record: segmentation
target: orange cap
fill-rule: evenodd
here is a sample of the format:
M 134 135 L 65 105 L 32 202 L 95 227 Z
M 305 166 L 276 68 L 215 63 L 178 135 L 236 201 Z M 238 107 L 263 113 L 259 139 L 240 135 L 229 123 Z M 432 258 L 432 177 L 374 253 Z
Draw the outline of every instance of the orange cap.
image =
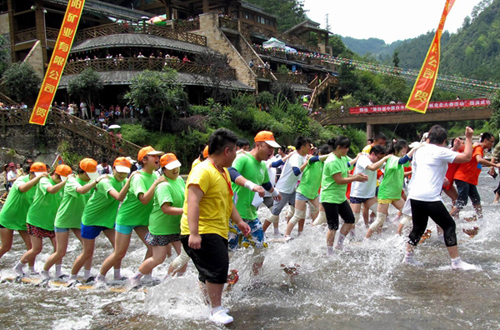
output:
M 72 175 L 72 170 L 70 166 L 66 165 L 58 165 L 56 168 L 55 173 L 60 175 L 63 179 L 66 179 L 71 173 Z
M 123 157 L 120 157 L 116 158 L 113 164 L 113 167 L 114 165 L 116 171 L 122 173 L 130 173 L 131 164 L 129 160 L 127 158 Z
M 203 152 L 203 156 L 204 158 L 208 158 L 209 154 L 208 151 L 209 153 L 209 147 L 208 145 L 204 148 Z
M 36 175 L 34 176 L 38 176 L 42 174 L 47 173 L 47 169 L 46 164 L 45 164 L 41 162 L 36 162 L 32 164 L 30 168 L 30 172 L 32 172 Z
M 79 165 L 82 170 L 85 171 L 91 180 L 95 180 L 99 177 L 99 173 L 97 171 L 97 161 L 93 159 L 89 158 L 85 158 L 80 161 Z
M 280 148 L 280 146 L 275 140 L 273 133 L 269 131 L 262 131 L 258 133 L 257 134 L 254 139 L 255 142 L 265 142 L 269 145 L 275 148 Z
M 138 161 L 142 161 L 143 158 L 147 155 L 163 155 L 164 153 L 160 151 L 156 151 L 153 147 L 149 146 L 146 146 L 139 151 L 138 156 Z
M 162 168 L 164 167 L 169 170 L 171 170 L 173 169 L 181 166 L 181 163 L 180 163 L 174 153 L 168 153 L 164 155 L 163 155 L 160 160 L 160 164 Z

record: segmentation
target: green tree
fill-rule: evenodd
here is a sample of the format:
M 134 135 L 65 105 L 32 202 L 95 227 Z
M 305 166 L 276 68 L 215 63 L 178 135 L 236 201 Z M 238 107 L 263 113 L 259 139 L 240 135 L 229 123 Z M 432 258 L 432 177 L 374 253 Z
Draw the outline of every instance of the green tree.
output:
M 304 9 L 304 0 L 276 0 L 272 1 L 266 0 L 248 0 L 248 2 L 252 3 L 259 6 L 264 9 L 265 12 L 273 14 L 277 17 L 278 29 L 281 32 L 283 32 L 307 19 L 306 12 Z
M 1 34 L 0 37 L 0 76 L 3 76 L 2 75 L 8 67 L 11 61 L 10 54 L 9 49 L 10 51 L 10 44 Z
M 38 92 L 40 84 L 42 80 L 39 74 L 34 70 L 32 66 L 27 63 L 14 63 L 9 66 L 9 68 L 4 72 L 5 86 L 8 96 L 19 102 L 25 101 L 36 94 Z
M 173 118 L 177 113 L 174 111 L 179 107 L 185 105 L 187 97 L 182 85 L 177 81 L 177 71 L 170 69 L 163 71 L 151 71 L 147 70 L 142 72 L 131 80 L 130 92 L 125 95 L 126 99 L 130 100 L 133 105 L 140 108 L 150 107 L 149 116 L 153 124 L 157 119 L 155 114 L 158 112 L 162 115 L 159 122 L 159 131 L 162 132 L 166 113 L 169 113 Z
M 91 68 L 87 68 L 78 75 L 71 80 L 68 85 L 68 92 L 71 96 L 78 97 L 84 100 L 86 104 L 90 107 L 94 99 L 98 96 L 100 92 L 103 88 L 103 83 L 101 78 L 99 74 Z
M 499 90 L 492 99 L 491 106 L 493 110 L 493 113 L 490 119 L 489 123 L 491 128 L 496 130 L 500 130 L 500 90 Z
M 399 57 L 399 53 L 398 51 L 394 51 L 393 56 L 393 63 L 395 68 L 398 68 L 399 66 L 399 61 L 400 63 Z

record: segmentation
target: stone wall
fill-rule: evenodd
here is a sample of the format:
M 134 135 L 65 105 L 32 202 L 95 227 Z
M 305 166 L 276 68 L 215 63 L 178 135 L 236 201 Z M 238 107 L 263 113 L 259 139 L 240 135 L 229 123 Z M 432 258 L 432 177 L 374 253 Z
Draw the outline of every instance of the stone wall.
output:
M 207 39 L 207 46 L 212 49 L 213 49 L 222 54 L 227 54 L 230 60 L 230 66 L 236 70 L 236 79 L 253 88 L 256 88 L 256 76 L 250 68 L 245 60 L 233 45 L 219 28 L 219 21 L 217 13 L 207 13 L 199 16 L 200 20 L 200 30 L 192 31 L 193 33 L 205 36 Z
M 40 76 L 43 77 L 45 73 L 44 71 L 43 54 L 41 43 L 38 39 L 24 60 L 24 62 L 25 62 L 29 63 Z

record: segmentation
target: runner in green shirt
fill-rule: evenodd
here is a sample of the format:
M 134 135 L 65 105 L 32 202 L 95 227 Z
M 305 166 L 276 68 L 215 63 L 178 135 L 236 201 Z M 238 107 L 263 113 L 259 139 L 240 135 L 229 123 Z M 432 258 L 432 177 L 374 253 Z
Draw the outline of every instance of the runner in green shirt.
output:
M 105 277 L 110 268 L 124 257 L 129 246 L 132 231 L 135 231 L 139 238 L 143 241 L 147 248 L 145 259 L 152 256 L 152 248 L 146 244 L 145 237 L 148 232 L 149 216 L 153 208 L 153 200 L 155 189 L 159 183 L 166 181 L 164 176 L 157 177 L 152 173 L 159 167 L 160 163 L 159 155 L 163 155 L 163 152 L 154 150 L 150 145 L 141 149 L 138 154 L 138 163 L 143 167 L 135 176 L 130 179 L 130 188 L 125 199 L 120 208 L 117 215 L 115 228 L 116 232 L 116 242 L 114 251 L 102 264 L 97 280 L 96 286 L 107 286 Z M 147 280 L 152 280 L 149 273 Z M 127 278 L 121 278 L 122 281 Z
M 413 154 L 419 147 L 413 148 L 407 155 L 408 145 L 405 140 L 398 140 L 397 142 L 392 144 L 388 151 L 389 154 L 393 154 L 393 156 L 389 157 L 386 162 L 383 180 L 379 187 L 378 196 L 377 216 L 375 221 L 370 226 L 365 236 L 365 239 L 369 239 L 376 230 L 383 225 L 388 215 L 388 209 L 391 204 L 400 211 L 404 206 L 405 200 L 401 199 L 404 180 L 404 168 L 409 166 L 409 162 Z
M 274 148 L 281 147 L 275 140 L 272 132 L 266 131 L 261 131 L 254 137 L 255 146 L 249 153 L 241 154 L 233 161 L 232 167 L 228 169 L 230 173 L 233 184 L 234 197 L 233 197 L 236 208 L 242 219 L 250 226 L 251 230 L 250 234 L 245 236 L 235 223 L 231 219 L 229 223 L 229 237 L 228 244 L 231 251 L 242 245 L 246 248 L 252 246 L 255 250 L 254 257 L 253 272 L 256 276 L 263 264 L 264 258 L 262 253 L 262 249 L 268 247 L 262 225 L 258 218 L 257 211 L 258 206 L 262 203 L 265 195 L 265 190 L 269 191 L 276 200 L 281 200 L 281 196 L 277 190 L 275 190 L 269 178 L 267 167 L 265 162 L 274 154 Z
M 36 162 L 28 169 L 29 175 L 23 176 L 17 179 L 14 183 L 9 192 L 7 199 L 4 204 L 0 213 L 0 235 L 1 239 L 0 258 L 11 249 L 13 240 L 14 231 L 17 230 L 26 245 L 27 251 L 31 249 L 31 240 L 26 228 L 26 216 L 29 208 L 33 200 L 35 191 L 34 186 L 38 183 L 41 178 L 49 176 L 46 172 L 46 167 L 44 163 Z M 34 259 L 29 264 L 31 272 L 34 273 Z
M 73 264 L 69 281 L 68 286 L 72 286 L 78 284 L 77 275 L 81 268 L 88 263 L 91 263 L 94 251 L 96 237 L 103 232 L 114 248 L 115 242 L 115 229 L 114 231 L 115 220 L 120 202 L 124 200 L 130 186 L 130 180 L 137 172 L 132 173 L 128 181 L 126 180 L 131 168 L 131 163 L 124 157 L 118 157 L 113 164 L 113 175 L 109 175 L 101 180 L 95 187 L 95 191 L 87 203 L 82 215 L 81 234 L 83 246 L 83 251 L 76 259 Z M 121 278 L 120 270 L 121 266 L 121 260 L 114 264 L 115 274 L 117 279 Z M 86 282 L 94 281 L 90 273 L 90 268 L 85 267 L 84 278 Z
M 97 161 L 90 158 L 85 158 L 80 161 L 77 177 L 71 176 L 67 179 L 64 189 L 64 194 L 56 215 L 54 227 L 57 245 L 56 250 L 47 260 L 40 274 L 43 280 L 50 280 L 49 270 L 54 264 L 65 256 L 68 244 L 70 228 L 79 241 L 82 242 L 80 231 L 81 223 L 81 218 L 84 208 L 92 193 L 93 189 L 103 177 L 99 177 L 97 170 Z M 90 272 L 91 264 L 91 259 L 86 264 L 84 268 Z
M 290 236 L 295 224 L 299 223 L 298 232 L 298 236 L 302 233 L 304 225 L 306 212 L 306 203 L 310 204 L 311 215 L 313 219 L 316 217 L 319 207 L 319 189 L 321 185 L 321 179 L 324 165 L 324 161 L 328 158 L 329 149 L 329 145 L 324 145 L 320 148 L 319 155 L 310 158 L 302 174 L 299 185 L 296 191 L 295 202 L 295 213 L 288 223 L 285 235 L 285 238 L 291 238 Z
M 350 159 L 346 156 L 350 146 L 351 142 L 348 137 L 340 136 L 333 141 L 329 141 L 329 144 L 333 144 L 333 154 L 329 156 L 325 163 L 322 178 L 321 201 L 326 213 L 328 227 L 327 238 L 327 256 L 333 255 L 333 246 L 336 232 L 339 226 L 339 215 L 343 218 L 344 222 L 340 231 L 339 241 L 336 246 L 337 249 L 343 249 L 343 241 L 353 226 L 355 221 L 354 215 L 346 198 L 347 184 L 355 181 L 366 182 L 369 178 L 362 173 L 352 176 L 349 175 Z
M 23 268 L 24 264 L 35 261 L 36 257 L 43 249 L 43 238 L 49 237 L 55 250 L 56 244 L 54 229 L 54 220 L 62 198 L 62 190 L 66 184 L 67 178 L 72 172 L 71 168 L 66 165 L 59 165 L 50 176 L 41 178 L 36 186 L 35 196 L 32 204 L 28 211 L 26 223 L 32 246 L 31 249 L 24 254 L 14 268 L 14 270 L 18 276 L 24 276 Z M 62 275 L 60 272 L 61 260 L 58 260 L 58 267 L 56 273 L 56 278 Z
M 160 164 L 162 173 L 166 181 L 159 184 L 155 190 L 153 210 L 149 218 L 149 231 L 145 238 L 146 243 L 152 247 L 152 257 L 146 259 L 141 265 L 136 273 L 129 279 L 132 287 L 139 287 L 141 284 L 141 278 L 146 274 L 150 274 L 156 266 L 160 265 L 165 259 L 169 250 L 168 245 L 171 244 L 174 248 L 179 256 L 181 255 L 182 245 L 180 241 L 180 222 L 183 211 L 183 206 L 185 198 L 185 184 L 183 179 L 179 177 L 181 164 L 173 153 L 167 153 L 161 157 Z M 187 265 L 183 265 L 182 269 L 178 272 L 183 273 Z

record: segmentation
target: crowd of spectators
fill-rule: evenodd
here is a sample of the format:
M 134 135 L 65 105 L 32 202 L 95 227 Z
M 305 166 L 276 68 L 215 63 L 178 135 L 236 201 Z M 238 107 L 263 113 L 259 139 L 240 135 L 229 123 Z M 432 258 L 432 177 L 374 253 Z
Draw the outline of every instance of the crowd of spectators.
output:
M 0 109 L 5 110 L 23 109 L 27 109 L 28 108 L 26 104 L 23 102 L 15 104 L 10 106 L 1 102 L 0 103 Z
M 31 164 L 32 166 L 33 160 L 29 158 L 23 164 L 19 164 L 21 163 L 16 164 L 12 162 L 7 164 L 4 164 L 3 169 L 2 176 L 3 186 L 7 194 L 14 182 L 18 177 L 29 174 L 30 168 Z

